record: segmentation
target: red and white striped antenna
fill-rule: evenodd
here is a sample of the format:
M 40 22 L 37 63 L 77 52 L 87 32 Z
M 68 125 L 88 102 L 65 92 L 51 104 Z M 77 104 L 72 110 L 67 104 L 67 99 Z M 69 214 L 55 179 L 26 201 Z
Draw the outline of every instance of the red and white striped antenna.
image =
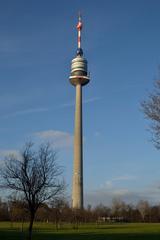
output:
M 77 26 L 78 34 L 78 49 L 82 48 L 81 47 L 81 35 L 82 25 L 81 14 L 79 11 L 78 22 Z

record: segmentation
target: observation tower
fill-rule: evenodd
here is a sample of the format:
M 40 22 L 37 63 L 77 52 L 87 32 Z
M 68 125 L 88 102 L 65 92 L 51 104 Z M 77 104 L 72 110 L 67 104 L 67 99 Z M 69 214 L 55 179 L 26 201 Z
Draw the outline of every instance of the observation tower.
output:
M 75 113 L 75 120 L 74 141 L 74 154 L 73 175 L 72 196 L 72 208 L 77 209 L 83 209 L 83 136 L 82 115 L 82 87 L 89 83 L 90 78 L 89 77 L 87 66 L 87 61 L 83 56 L 83 51 L 81 45 L 81 40 L 82 22 L 80 14 L 79 16 L 78 23 L 76 27 L 77 28 L 78 36 L 78 46 L 76 54 L 76 56 L 71 62 L 71 73 L 69 79 L 71 84 L 75 87 L 76 91 Z

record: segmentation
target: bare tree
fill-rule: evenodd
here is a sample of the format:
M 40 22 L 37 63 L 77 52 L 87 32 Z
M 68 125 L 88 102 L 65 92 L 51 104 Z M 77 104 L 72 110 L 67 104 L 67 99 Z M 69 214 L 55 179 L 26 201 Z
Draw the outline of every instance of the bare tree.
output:
M 143 222 L 145 221 L 146 214 L 147 215 L 148 215 L 150 211 L 150 207 L 148 201 L 140 200 L 137 205 L 137 209 L 138 209 L 141 215 Z
M 126 205 L 125 202 L 118 198 L 114 198 L 112 201 L 112 215 L 116 216 L 117 217 L 124 217 L 124 213 L 126 209 Z
M 154 90 L 152 94 L 150 94 L 147 100 L 142 102 L 142 109 L 145 115 L 145 117 L 151 120 L 152 124 L 150 125 L 152 134 L 153 134 L 153 138 L 152 139 L 156 148 L 160 149 L 160 80 L 157 80 L 155 84 Z
M 49 144 L 44 144 L 40 146 L 37 150 L 34 150 L 32 143 L 27 143 L 24 148 L 20 155 L 20 159 L 13 155 L 8 156 L 5 162 L 5 165 L 2 171 L 2 176 L 3 182 L 2 186 L 9 189 L 17 191 L 23 197 L 27 204 L 30 215 L 29 232 L 29 239 L 32 240 L 32 232 L 33 224 L 37 210 L 43 203 L 49 200 L 53 199 L 63 192 L 64 188 L 64 182 L 59 179 L 62 173 L 62 168 L 57 165 L 56 158 L 56 154 L 50 146 Z

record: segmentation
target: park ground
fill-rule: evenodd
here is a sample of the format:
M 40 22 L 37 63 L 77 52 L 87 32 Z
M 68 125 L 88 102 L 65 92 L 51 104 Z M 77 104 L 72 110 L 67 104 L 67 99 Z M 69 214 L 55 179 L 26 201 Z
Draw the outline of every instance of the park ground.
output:
M 127 224 L 123 223 L 117 224 L 103 224 L 99 225 L 95 224 L 87 224 L 79 225 L 78 229 L 73 229 L 73 225 L 62 225 L 60 230 L 56 230 L 55 225 L 50 223 L 35 223 L 34 225 L 33 240 L 79 240 L 123 240 L 144 240 L 142 239 L 149 240 L 160 240 L 160 223 L 135 223 Z M 0 240 L 25 240 L 27 235 L 26 236 L 27 223 L 24 224 L 20 223 L 0 222 Z

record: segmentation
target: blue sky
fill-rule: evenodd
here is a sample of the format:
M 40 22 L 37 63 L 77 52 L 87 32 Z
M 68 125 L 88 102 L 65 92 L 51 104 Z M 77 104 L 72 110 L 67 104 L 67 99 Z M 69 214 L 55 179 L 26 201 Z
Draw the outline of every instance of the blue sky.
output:
M 58 160 L 65 170 L 64 174 L 70 193 L 72 177 L 74 114 L 75 89 L 70 84 L 68 79 L 70 72 L 70 61 L 75 55 L 77 45 L 76 40 L 77 36 L 75 26 L 77 22 L 77 14 L 80 9 L 82 13 L 84 25 L 82 36 L 82 46 L 88 62 L 91 79 L 90 83 L 83 89 L 84 111 L 84 173 L 85 203 L 95 204 L 99 203 L 110 204 L 112 198 L 118 197 L 129 202 L 135 202 L 142 198 L 154 202 L 160 202 L 160 153 L 154 147 L 150 141 L 151 136 L 147 130 L 148 124 L 140 110 L 140 102 L 146 98 L 148 94 L 153 88 L 153 82 L 158 76 L 158 67 L 160 63 L 160 50 L 159 46 L 160 38 L 159 26 L 160 18 L 159 12 L 160 4 L 158 0 L 121 0 L 95 1 L 87 0 L 83 1 L 71 0 L 48 1 L 40 0 L 29 1 L 19 0 L 10 1 L 6 0 L 0 2 L 0 134 L 0 148 L 1 160 L 6 153 L 21 149 L 25 142 L 31 139 L 36 142 L 51 140 L 58 151 Z

